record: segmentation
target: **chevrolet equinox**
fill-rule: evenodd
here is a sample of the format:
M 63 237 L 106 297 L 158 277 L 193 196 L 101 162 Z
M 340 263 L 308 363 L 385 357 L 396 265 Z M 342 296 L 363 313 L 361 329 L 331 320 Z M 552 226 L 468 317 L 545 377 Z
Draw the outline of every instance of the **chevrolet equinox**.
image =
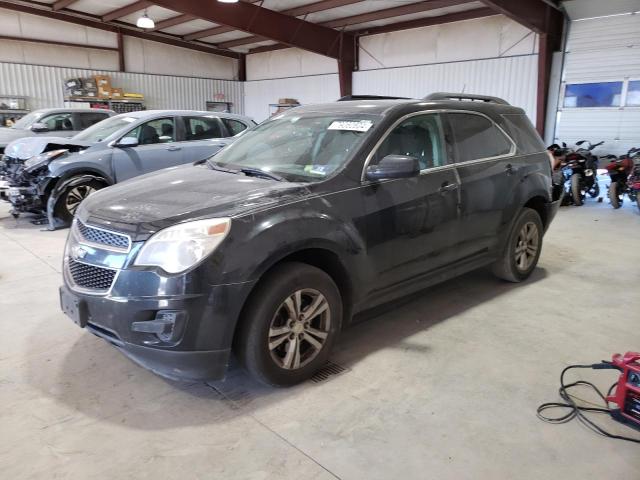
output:
M 543 144 L 523 111 L 498 98 L 456 94 L 434 94 L 422 100 L 368 98 L 295 108 L 270 118 L 206 161 L 161 170 L 96 192 L 80 203 L 65 249 L 61 309 L 79 325 L 106 340 L 142 366 L 171 379 L 211 380 L 223 377 L 232 352 L 254 377 L 270 385 L 287 386 L 308 378 L 326 362 L 338 335 L 354 314 L 489 264 L 498 277 L 516 283 L 528 278 L 540 257 L 543 236 L 559 207 L 559 198 L 553 198 L 550 161 Z

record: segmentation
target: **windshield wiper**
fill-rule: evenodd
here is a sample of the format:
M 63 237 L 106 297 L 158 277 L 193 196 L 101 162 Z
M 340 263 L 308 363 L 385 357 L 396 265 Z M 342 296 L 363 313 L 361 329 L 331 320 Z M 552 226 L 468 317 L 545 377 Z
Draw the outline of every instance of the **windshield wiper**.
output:
M 248 176 L 266 177 L 267 178 L 278 181 L 286 181 L 284 177 L 261 169 L 245 167 L 240 169 L 241 172 Z
M 238 170 L 230 169 L 223 167 L 216 162 L 215 162 L 210 159 L 206 159 L 205 161 L 206 163 L 211 169 L 222 172 L 236 174 L 240 173 L 240 171 Z

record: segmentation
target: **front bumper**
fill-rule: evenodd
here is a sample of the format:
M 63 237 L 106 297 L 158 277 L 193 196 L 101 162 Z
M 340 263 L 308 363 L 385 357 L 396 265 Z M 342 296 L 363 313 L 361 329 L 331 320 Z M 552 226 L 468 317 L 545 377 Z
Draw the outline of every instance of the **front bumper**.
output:
M 105 339 L 138 364 L 164 377 L 176 380 L 195 381 L 217 380 L 224 377 L 229 359 L 233 334 L 241 306 L 250 288 L 249 284 L 211 286 L 208 294 L 166 295 L 135 297 L 123 297 L 88 295 L 72 290 L 68 285 L 60 286 L 61 306 L 64 312 L 78 324 L 99 337 Z M 178 312 L 185 319 L 177 338 L 169 340 L 160 338 L 157 334 L 136 330 L 140 324 L 147 325 L 155 320 L 159 312 Z

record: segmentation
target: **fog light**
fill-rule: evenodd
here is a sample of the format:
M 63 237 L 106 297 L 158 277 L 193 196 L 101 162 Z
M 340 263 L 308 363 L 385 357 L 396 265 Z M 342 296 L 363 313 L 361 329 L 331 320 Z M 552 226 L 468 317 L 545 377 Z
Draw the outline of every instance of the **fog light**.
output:
M 157 312 L 154 320 L 149 321 L 133 322 L 131 326 L 132 331 L 144 333 L 151 333 L 156 335 L 159 340 L 166 343 L 176 343 L 182 336 L 186 323 L 186 312 L 171 310 L 163 310 Z

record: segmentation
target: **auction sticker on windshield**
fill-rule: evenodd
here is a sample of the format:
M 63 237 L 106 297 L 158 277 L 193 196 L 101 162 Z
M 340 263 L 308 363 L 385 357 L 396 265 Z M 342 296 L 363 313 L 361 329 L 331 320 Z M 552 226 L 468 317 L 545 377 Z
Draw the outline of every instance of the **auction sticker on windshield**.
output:
M 346 131 L 365 132 L 369 130 L 372 126 L 373 122 L 369 120 L 360 120 L 358 121 L 334 121 L 329 125 L 328 130 L 341 130 Z

